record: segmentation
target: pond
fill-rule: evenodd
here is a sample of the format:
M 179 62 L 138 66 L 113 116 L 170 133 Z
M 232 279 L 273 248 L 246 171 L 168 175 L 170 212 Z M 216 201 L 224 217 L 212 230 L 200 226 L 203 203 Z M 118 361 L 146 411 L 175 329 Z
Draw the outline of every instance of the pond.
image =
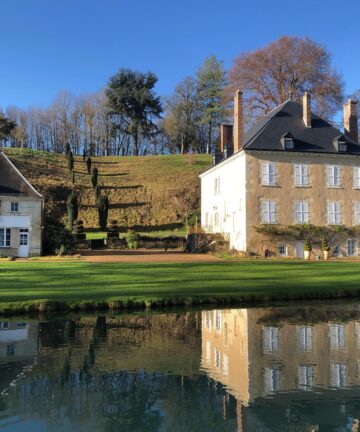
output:
M 360 302 L 337 303 L 316 303 L 286 307 L 217 309 L 105 315 L 76 315 L 7 320 L 0 323 L 0 430 L 12 432 L 45 431 L 118 431 L 140 432 L 165 431 L 178 432 L 245 431 L 308 431 L 360 431 Z

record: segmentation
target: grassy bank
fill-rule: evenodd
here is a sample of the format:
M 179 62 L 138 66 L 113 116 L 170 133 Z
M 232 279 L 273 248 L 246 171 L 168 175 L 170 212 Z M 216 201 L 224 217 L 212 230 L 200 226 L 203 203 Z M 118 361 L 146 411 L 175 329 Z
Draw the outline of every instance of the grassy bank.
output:
M 200 185 L 199 174 L 207 169 L 211 163 L 211 155 L 167 155 L 165 156 L 123 157 L 92 157 L 93 165 L 99 170 L 99 183 L 109 195 L 110 201 L 109 219 L 116 219 L 123 230 L 134 226 L 138 232 L 171 232 L 181 228 L 186 216 L 190 216 L 200 205 Z M 29 180 L 45 197 L 45 206 L 56 218 L 66 222 L 67 218 L 66 201 L 73 187 L 67 171 L 66 159 L 64 155 L 21 149 L 3 149 L 13 162 Z M 79 218 L 83 220 L 86 229 L 95 230 L 98 226 L 98 217 L 91 181 L 82 157 L 75 156 L 75 187 L 81 198 Z
M 40 262 L 0 262 L 0 313 L 12 313 L 54 310 L 85 309 L 105 308 L 118 309 L 133 307 L 152 307 L 174 305 L 207 304 L 227 304 L 245 301 L 254 301 L 336 298 L 360 295 L 360 264 L 348 262 L 319 262 L 247 261 L 236 262 L 173 264 L 130 264 L 71 262 L 54 263 Z

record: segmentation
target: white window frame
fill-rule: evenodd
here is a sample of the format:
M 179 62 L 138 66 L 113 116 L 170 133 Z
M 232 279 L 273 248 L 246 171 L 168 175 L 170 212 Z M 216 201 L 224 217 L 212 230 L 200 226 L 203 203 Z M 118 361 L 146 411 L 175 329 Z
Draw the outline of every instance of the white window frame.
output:
M 11 228 L 0 228 L 0 234 L 2 231 L 2 236 L 0 236 L 0 248 L 7 248 L 11 247 Z M 2 243 L 1 241 L 2 239 Z
M 326 179 L 327 187 L 332 188 L 337 188 L 341 187 L 341 167 L 337 165 L 328 165 L 326 168 Z
M 276 224 L 277 222 L 277 202 L 272 200 L 263 200 L 261 203 L 261 219 L 262 223 L 267 224 Z
M 360 189 L 360 166 L 355 166 L 357 167 L 353 167 L 353 188 L 356 189 Z
M 272 393 L 280 390 L 281 382 L 281 371 L 279 366 L 274 366 L 276 367 L 265 367 L 264 370 L 264 390 L 266 394 Z
M 264 186 L 276 186 L 277 184 L 277 175 L 276 164 L 272 162 L 263 162 L 261 165 L 261 184 Z
M 314 366 L 312 365 L 299 365 L 298 370 L 298 388 L 302 390 L 310 390 L 313 386 L 314 388 Z
M 296 187 L 308 187 L 310 184 L 309 169 L 309 165 L 305 164 L 295 164 L 294 167 L 294 183 Z
M 347 256 L 357 256 L 358 254 L 358 243 L 356 239 L 348 239 L 346 244 L 347 246 Z M 351 243 L 351 247 L 350 245 Z
M 15 201 L 14 201 L 10 203 L 10 209 L 11 213 L 18 213 L 19 211 L 19 202 Z
M 295 201 L 294 206 L 294 219 L 296 224 L 305 224 L 310 222 L 309 203 L 306 199 L 302 201 Z
M 327 204 L 327 221 L 329 225 L 341 225 L 342 221 L 342 209 L 341 202 L 335 201 L 328 201 Z
M 313 341 L 313 330 L 311 326 L 298 326 L 297 329 L 297 335 L 298 349 L 305 352 L 309 352 L 312 351 Z
M 280 329 L 277 327 L 264 327 L 263 330 L 263 352 L 267 353 L 271 353 L 279 351 L 280 343 Z
M 346 385 L 347 365 L 342 363 L 334 362 L 331 365 L 331 378 L 332 382 L 331 383 L 333 387 L 345 387 Z
M 280 258 L 281 257 L 286 257 L 288 254 L 287 249 L 287 245 L 283 243 L 280 243 L 278 246 L 278 250 Z
M 336 244 L 334 247 L 333 252 L 333 256 L 341 256 L 342 252 L 341 251 L 341 246 L 340 244 Z
M 215 176 L 214 183 L 214 195 L 220 195 L 220 178 L 218 175 L 216 178 Z
M 337 349 L 344 349 L 345 347 L 345 326 L 346 325 L 342 324 L 332 323 L 334 324 L 330 324 L 329 332 L 330 340 L 330 347 L 332 350 Z
M 354 224 L 356 225 L 360 225 L 360 202 L 355 202 L 354 205 Z

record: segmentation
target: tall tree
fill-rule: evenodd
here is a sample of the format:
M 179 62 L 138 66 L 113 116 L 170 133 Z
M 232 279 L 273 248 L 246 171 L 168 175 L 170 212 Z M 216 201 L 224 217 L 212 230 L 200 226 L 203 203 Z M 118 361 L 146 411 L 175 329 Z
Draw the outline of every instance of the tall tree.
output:
M 73 191 L 72 191 L 68 198 L 67 202 L 68 218 L 70 229 L 71 230 L 73 229 L 74 221 L 77 220 L 78 216 L 78 211 L 79 207 L 78 202 L 78 198 L 77 194 Z
M 343 100 L 343 91 L 344 87 L 341 75 L 331 66 L 331 55 L 324 47 L 307 38 L 303 38 L 283 36 L 276 41 L 258 50 L 241 54 L 235 61 L 229 73 L 230 88 L 232 92 L 239 87 L 244 93 L 250 116 L 260 116 L 287 100 L 290 94 L 298 100 L 306 90 L 311 93 L 315 112 L 330 119 L 337 112 Z
M 224 91 L 227 81 L 226 73 L 223 62 L 218 60 L 215 56 L 211 56 L 206 59 L 204 63 L 197 73 L 197 86 L 198 98 L 200 106 L 200 124 L 203 124 L 207 126 L 207 136 L 206 153 L 210 153 L 213 148 L 213 141 L 217 138 L 219 125 L 224 121 L 226 114 L 226 109 L 224 101 Z
M 0 112 L 0 143 L 1 141 L 5 142 L 10 136 L 11 132 L 15 129 L 16 125 L 16 123 L 10 120 L 4 115 Z
M 139 156 L 139 148 L 142 138 L 150 139 L 157 129 L 154 121 L 159 118 L 162 112 L 162 108 L 160 98 L 155 95 L 154 88 L 157 82 L 157 77 L 152 73 L 142 73 L 126 69 L 122 69 L 110 79 L 106 92 L 110 112 L 113 120 L 117 126 L 120 126 L 121 121 L 125 121 L 126 131 L 133 138 L 134 148 L 134 154 Z
M 99 194 L 99 195 L 96 200 L 96 206 L 98 211 L 98 215 L 99 225 L 102 230 L 105 231 L 107 227 L 108 216 L 109 206 L 109 199 L 108 195 L 104 194 Z
M 167 101 L 167 115 L 164 124 L 165 129 L 171 140 L 177 144 L 181 154 L 189 152 L 193 147 L 196 140 L 196 128 L 199 118 L 199 112 L 200 108 L 197 90 L 197 85 L 196 80 L 192 77 L 187 77 L 177 85 L 174 93 Z

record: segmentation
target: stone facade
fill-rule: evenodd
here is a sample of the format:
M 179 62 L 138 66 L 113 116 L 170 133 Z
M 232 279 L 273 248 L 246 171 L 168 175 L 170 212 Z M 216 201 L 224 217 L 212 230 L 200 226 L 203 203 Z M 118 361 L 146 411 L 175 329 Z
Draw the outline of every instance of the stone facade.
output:
M 237 92 L 235 97 L 234 114 L 233 146 L 234 154 L 226 153 L 225 138 L 229 142 L 229 137 L 222 133 L 221 151 L 214 160 L 214 165 L 201 175 L 201 225 L 204 233 L 221 234 L 230 244 L 230 248 L 252 255 L 269 256 L 304 257 L 305 237 L 300 240 L 283 239 L 267 243 L 255 228 L 266 225 L 289 226 L 307 224 L 323 227 L 332 226 L 360 227 L 360 144 L 354 139 L 357 134 L 357 110 L 355 101 L 349 101 L 344 108 L 344 134 L 332 125 L 311 112 L 310 94 L 304 95 L 302 104 L 289 100 L 271 112 L 244 135 L 243 144 L 239 147 L 241 128 L 239 117 L 241 110 L 241 92 Z M 341 244 L 332 244 L 332 252 L 338 256 L 358 256 L 360 252 L 360 241 L 353 237 L 341 239 Z M 313 246 L 313 255 L 322 256 L 321 243 L 319 239 Z

